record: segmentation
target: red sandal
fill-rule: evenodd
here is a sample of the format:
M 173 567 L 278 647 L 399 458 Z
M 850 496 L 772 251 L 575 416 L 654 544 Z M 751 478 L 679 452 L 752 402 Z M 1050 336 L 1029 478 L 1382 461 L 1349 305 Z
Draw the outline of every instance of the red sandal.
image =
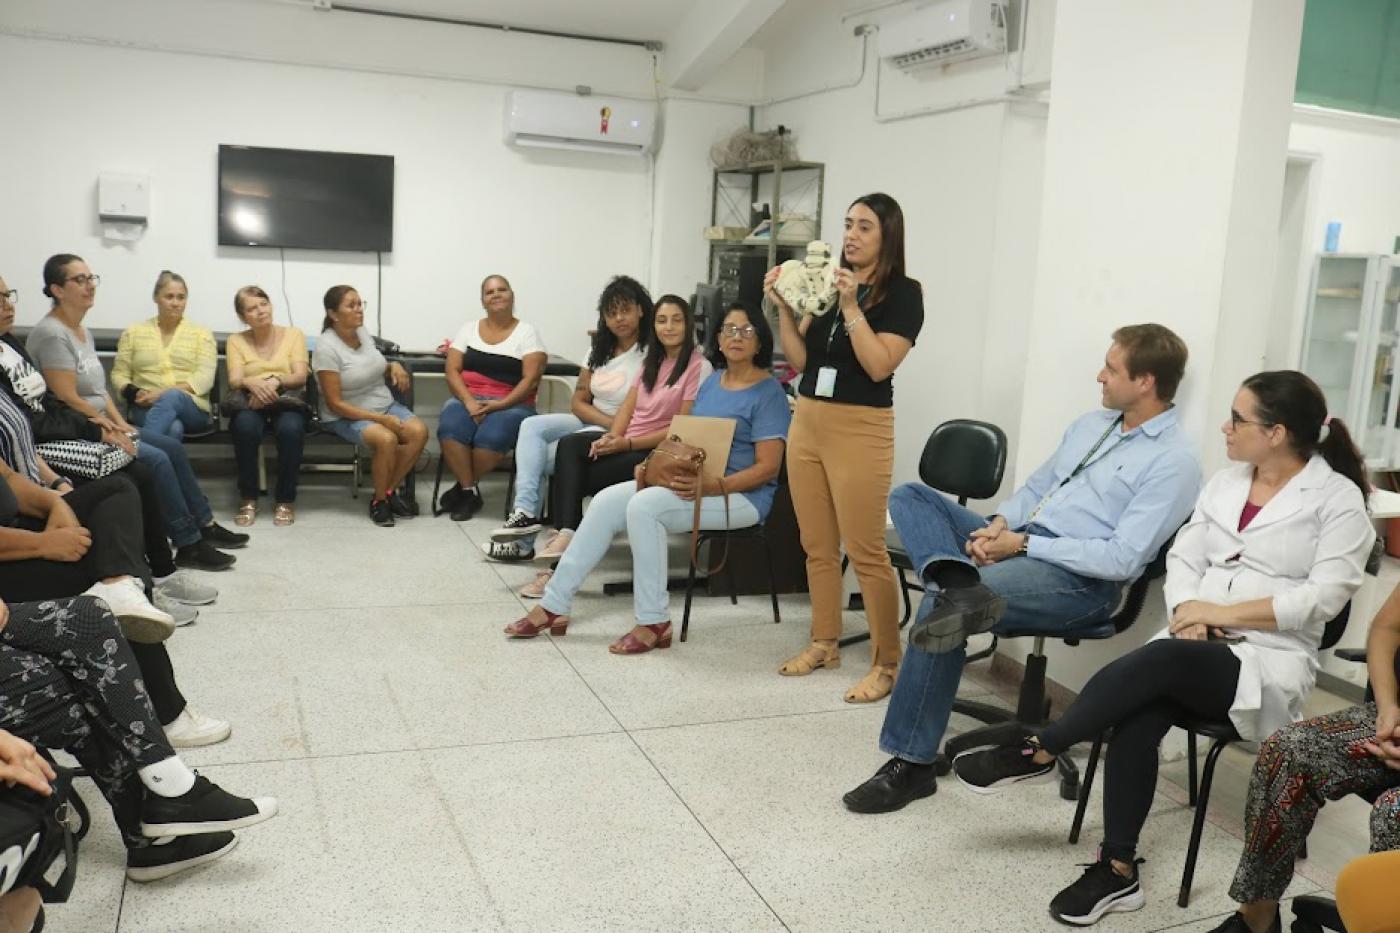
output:
M 670 648 L 672 641 L 671 622 L 667 622 L 653 625 L 639 625 L 610 645 L 608 650 L 612 653 L 626 655 L 645 653 L 654 649 Z M 641 628 L 653 633 L 654 639 L 650 644 L 637 637 L 636 632 Z
M 546 630 L 553 636 L 560 637 L 565 635 L 570 620 L 568 616 L 555 614 L 538 606 L 547 618 L 542 622 L 535 622 L 528 615 L 513 622 L 505 627 L 504 632 L 512 638 L 534 638 Z

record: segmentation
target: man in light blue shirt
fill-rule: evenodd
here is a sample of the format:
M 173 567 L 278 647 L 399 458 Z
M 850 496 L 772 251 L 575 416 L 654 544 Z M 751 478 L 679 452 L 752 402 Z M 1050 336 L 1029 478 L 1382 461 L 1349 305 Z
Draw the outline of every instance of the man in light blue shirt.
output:
M 1185 369 L 1188 349 L 1176 334 L 1158 324 L 1142 324 L 1117 329 L 1099 375 L 1104 409 L 1081 416 L 1067 429 L 1056 452 L 988 519 L 921 483 L 905 484 L 892 492 L 889 506 L 894 525 L 926 589 L 885 717 L 879 747 L 892 757 L 874 776 L 842 798 L 855 812 L 875 813 L 896 810 L 937 790 L 932 766 L 943 738 L 963 668 L 966 637 L 979 632 L 1068 634 L 1101 626 L 1117 610 L 1123 586 L 1136 578 L 1191 513 L 1201 485 L 1200 465 L 1181 428 L 1172 401 Z

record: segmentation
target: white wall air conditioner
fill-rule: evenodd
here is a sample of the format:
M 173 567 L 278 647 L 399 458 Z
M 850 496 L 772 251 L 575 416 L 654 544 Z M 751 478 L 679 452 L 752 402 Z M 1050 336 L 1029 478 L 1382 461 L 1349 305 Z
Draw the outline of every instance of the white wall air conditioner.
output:
M 654 143 L 657 115 L 655 102 L 530 90 L 512 90 L 506 94 L 505 127 L 506 141 L 512 145 L 635 155 L 639 156 L 651 151 Z
M 878 34 L 878 49 L 880 57 L 907 71 L 919 70 L 932 66 L 1003 53 L 1005 49 L 1005 26 L 1004 3 L 999 0 L 936 0 L 936 2 L 917 4 L 913 10 L 882 22 Z

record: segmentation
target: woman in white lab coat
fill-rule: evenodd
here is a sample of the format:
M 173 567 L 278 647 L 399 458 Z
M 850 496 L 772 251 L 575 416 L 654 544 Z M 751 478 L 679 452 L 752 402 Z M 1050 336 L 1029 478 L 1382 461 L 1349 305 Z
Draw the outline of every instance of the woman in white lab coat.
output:
M 1138 879 L 1136 843 L 1154 796 L 1160 740 L 1181 714 L 1231 722 L 1242 739 L 1260 740 L 1300 717 L 1302 703 L 1315 682 L 1318 649 L 1326 623 L 1340 613 L 1360 584 L 1375 535 L 1366 508 L 1365 466 L 1341 420 L 1328 417 L 1325 397 L 1313 381 L 1297 371 L 1276 371 L 1253 375 L 1240 387 L 1223 430 L 1231 465 L 1210 479 L 1168 556 L 1165 592 L 1170 628 L 1098 672 L 1060 719 L 1021 744 L 960 755 L 954 766 L 959 779 L 973 790 L 990 794 L 1016 783 L 1054 778 L 1055 756 L 1112 728 L 1104 786 L 1105 835 L 1098 861 L 1051 902 L 1051 913 L 1064 922 L 1086 926 L 1108 912 L 1139 909 L 1145 902 Z

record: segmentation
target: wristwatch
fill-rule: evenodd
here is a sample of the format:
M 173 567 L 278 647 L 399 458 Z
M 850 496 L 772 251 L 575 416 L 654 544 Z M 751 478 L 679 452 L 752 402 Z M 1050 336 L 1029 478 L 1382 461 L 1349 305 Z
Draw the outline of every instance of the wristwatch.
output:
M 71 481 L 67 478 L 62 476 L 57 476 L 52 482 L 48 484 L 48 488 L 52 490 L 57 490 L 60 485 L 67 484 L 71 485 Z
M 1023 533 L 1023 539 L 1021 544 L 1015 554 L 1022 555 L 1028 555 L 1029 535 Z

